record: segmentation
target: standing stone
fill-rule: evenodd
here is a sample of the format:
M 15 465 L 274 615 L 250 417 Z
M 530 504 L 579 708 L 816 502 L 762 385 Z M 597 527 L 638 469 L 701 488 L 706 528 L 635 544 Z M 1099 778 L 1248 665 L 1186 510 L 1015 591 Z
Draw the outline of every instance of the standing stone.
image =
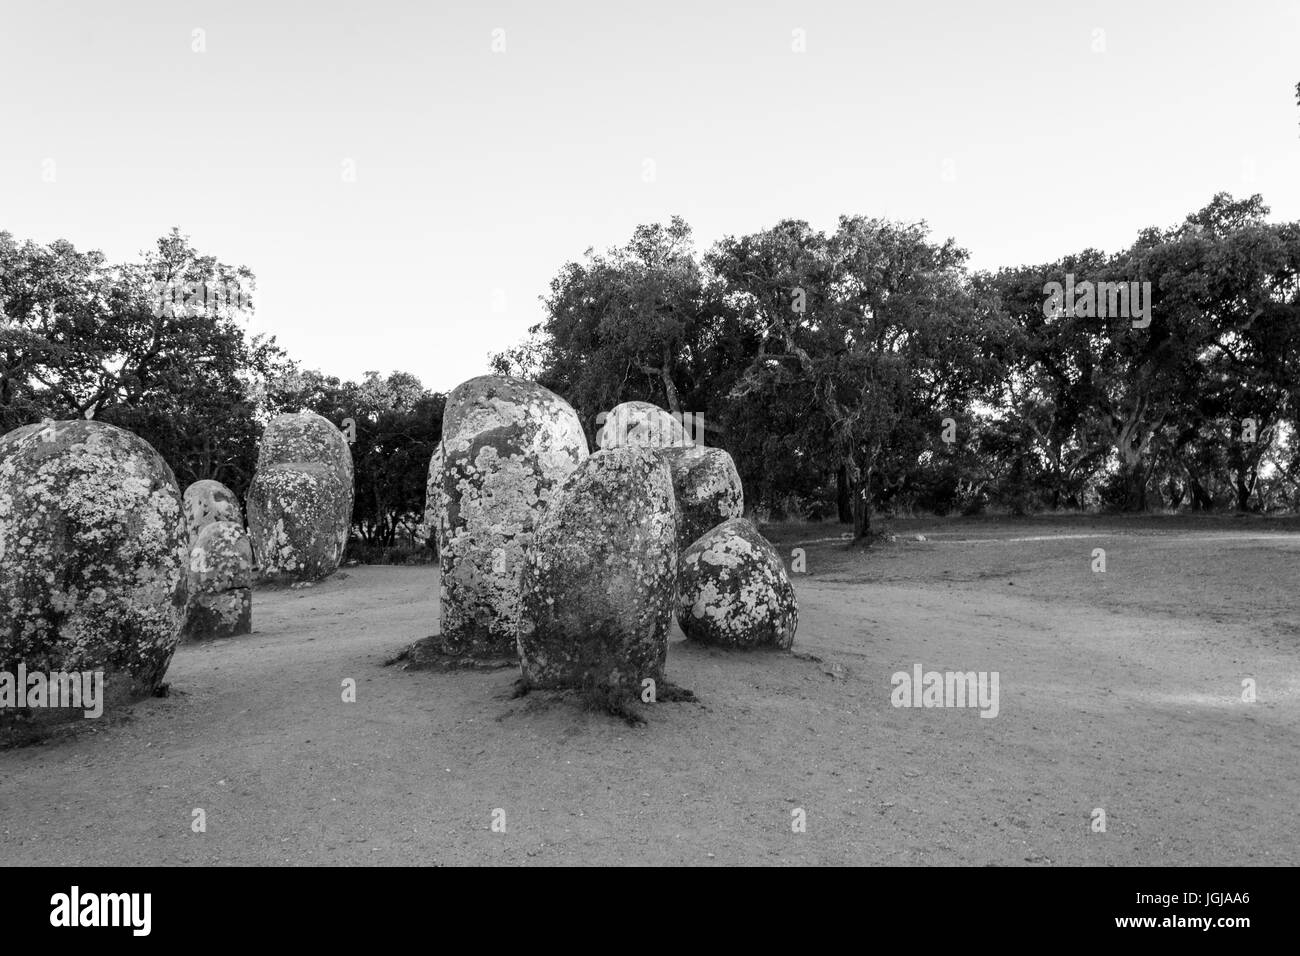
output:
M 797 625 L 797 600 L 783 565 L 775 550 L 748 520 L 736 517 L 719 525 L 697 540 L 681 555 L 677 581 L 677 619 L 687 639 L 734 648 L 772 647 L 790 649 Z
M 725 521 L 743 516 L 744 504 L 742 483 L 732 457 L 723 449 L 691 446 L 683 448 L 671 448 L 660 451 L 671 468 L 675 495 L 680 514 L 680 550 L 684 550 L 705 533 Z
M 430 460 L 426 485 L 426 498 L 423 522 L 421 528 L 421 534 L 428 542 L 435 555 L 440 554 L 442 545 L 441 517 L 442 513 L 442 478 L 444 455 L 443 444 L 440 440 Z
M 598 446 L 601 450 L 620 447 L 675 448 L 691 446 L 697 444 L 678 418 L 651 403 L 634 401 L 621 403 L 608 412 L 601 425 L 597 438 Z
M 312 581 L 331 575 L 341 564 L 349 532 L 354 498 L 353 462 L 346 438 L 332 423 L 311 411 L 277 416 L 266 428 L 259 451 L 257 467 L 247 498 L 249 532 L 257 567 L 264 578 L 274 581 Z
M 351 490 L 329 465 L 317 464 L 275 465 L 257 471 L 250 486 L 248 499 L 249 529 L 257 567 L 262 577 L 269 581 L 305 582 L 323 579 L 338 570 L 345 549 L 350 521 L 352 500 Z
M 15 673 L 19 663 L 30 673 L 103 671 L 106 711 L 117 703 L 149 694 L 162 683 L 185 622 L 187 537 L 180 490 L 170 468 L 146 441 L 127 431 L 105 423 L 78 419 L 22 427 L 0 439 L 0 672 Z
M 184 491 L 183 504 L 191 543 L 204 526 L 216 521 L 231 522 L 242 527 L 244 523 L 242 511 L 237 498 L 229 488 L 220 482 L 210 479 L 203 479 L 193 483 Z
M 248 536 L 241 525 L 225 521 L 215 521 L 203 526 L 192 541 L 188 570 L 190 595 L 185 635 L 195 640 L 251 634 L 252 584 L 253 555 Z
M 339 473 L 349 487 L 353 484 L 354 470 L 351 451 L 345 436 L 331 421 L 307 409 L 299 412 L 279 415 L 267 425 L 260 444 L 257 465 L 258 469 L 274 465 L 294 465 L 306 463 L 317 463 L 329 465 Z
M 540 521 L 526 561 L 523 582 L 524 624 L 518 637 L 523 680 L 531 687 L 600 687 L 620 696 L 639 694 L 644 678 L 662 682 L 672 616 L 677 554 L 676 513 L 670 471 L 661 457 L 651 450 L 628 447 L 601 451 L 584 462 L 568 479 Z
M 514 657 L 520 620 L 520 592 L 524 553 L 532 541 L 535 525 L 555 490 L 590 453 L 577 414 L 563 399 L 535 383 L 504 376 L 481 376 L 463 383 L 450 393 L 444 410 L 440 502 L 441 642 L 448 652 L 474 657 Z

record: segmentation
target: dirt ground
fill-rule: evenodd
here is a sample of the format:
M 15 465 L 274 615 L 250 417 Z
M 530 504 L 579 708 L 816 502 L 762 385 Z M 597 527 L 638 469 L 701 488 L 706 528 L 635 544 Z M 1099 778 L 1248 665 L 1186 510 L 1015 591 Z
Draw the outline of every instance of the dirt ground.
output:
M 675 627 L 667 674 L 702 702 L 648 705 L 640 728 L 541 693 L 511 700 L 514 671 L 438 673 L 383 667 L 384 660 L 437 627 L 436 567 L 353 567 L 310 589 L 258 592 L 252 636 L 180 648 L 169 672 L 172 696 L 140 702 L 126 719 L 82 722 L 74 736 L 0 753 L 0 864 L 1008 864 L 1291 864 L 1300 856 L 1300 523 L 1257 519 L 896 520 L 897 541 L 864 552 L 845 549 L 838 524 L 765 527 L 783 555 L 802 547 L 808 572 L 793 576 L 801 611 L 794 655 L 723 653 L 689 646 Z M 987 720 L 975 710 L 891 707 L 891 674 L 919 663 L 926 670 L 998 671 L 1001 713 Z M 1095 807 L 1106 810 L 1106 833 L 1089 829 Z M 356 703 L 342 702 L 343 679 L 356 679 Z M 1257 681 L 1257 702 L 1241 701 L 1246 678 Z M 1093 548 L 1105 549 L 1106 572 L 1093 572 Z M 190 828 L 197 808 L 206 814 L 206 833 Z M 792 832 L 795 809 L 806 814 L 806 832 Z M 505 833 L 492 831 L 494 809 L 504 811 Z

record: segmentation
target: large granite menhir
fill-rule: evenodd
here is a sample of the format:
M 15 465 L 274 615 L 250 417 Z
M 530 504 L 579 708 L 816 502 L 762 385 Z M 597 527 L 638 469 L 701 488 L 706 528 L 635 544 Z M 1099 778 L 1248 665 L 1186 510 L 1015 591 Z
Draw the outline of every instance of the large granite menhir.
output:
M 482 376 L 465 381 L 450 393 L 444 410 L 440 491 L 437 495 L 440 570 L 441 642 L 445 653 L 473 658 L 514 657 L 521 613 L 520 594 L 525 552 L 531 544 L 537 520 L 555 490 L 590 454 L 577 414 L 563 399 L 536 383 L 505 376 Z
M 348 538 L 354 499 L 354 480 L 351 453 L 344 435 L 328 420 L 312 412 L 280 415 L 267 425 L 262 439 L 255 473 L 247 499 L 249 534 L 260 577 L 270 581 L 303 582 L 319 580 L 335 572 L 341 563 Z
M 598 690 L 609 697 L 626 699 L 637 696 L 645 679 L 663 683 L 677 564 L 677 515 L 670 470 L 655 450 L 627 446 L 602 451 L 590 457 L 569 477 L 539 523 L 523 576 L 524 623 L 518 643 L 523 679 L 528 687 Z

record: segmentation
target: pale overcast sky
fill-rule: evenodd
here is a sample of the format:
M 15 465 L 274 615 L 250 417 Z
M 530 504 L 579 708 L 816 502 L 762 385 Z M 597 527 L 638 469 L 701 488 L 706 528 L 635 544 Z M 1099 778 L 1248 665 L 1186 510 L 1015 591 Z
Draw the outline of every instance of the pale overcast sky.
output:
M 1087 247 L 1120 249 L 1145 225 L 1174 223 L 1221 191 L 1263 194 L 1276 219 L 1300 219 L 1300 3 L 1290 0 L 1071 3 L 1023 0 L 1012 2 L 546 2 L 245 2 L 0 0 L 0 229 L 43 242 L 62 237 L 115 259 L 132 258 L 175 224 L 204 252 L 254 269 L 259 283 L 255 329 L 270 332 L 303 364 L 346 377 L 401 368 L 442 391 L 486 369 L 486 355 L 518 341 L 543 314 L 538 299 L 563 262 L 627 239 L 636 224 L 684 215 L 701 246 L 793 216 L 830 229 L 841 212 L 923 220 L 970 250 L 977 268 L 1046 260 Z

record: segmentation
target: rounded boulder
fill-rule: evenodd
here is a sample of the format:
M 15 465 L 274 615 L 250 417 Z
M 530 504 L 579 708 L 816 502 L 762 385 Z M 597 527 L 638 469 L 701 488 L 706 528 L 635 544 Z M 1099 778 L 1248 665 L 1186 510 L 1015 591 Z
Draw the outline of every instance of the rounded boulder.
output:
M 328 419 L 307 410 L 275 417 L 266 427 L 259 448 L 257 466 L 246 500 L 249 532 L 258 571 L 266 580 L 302 582 L 317 580 L 333 573 L 340 565 L 347 542 L 354 501 L 354 466 L 346 437 Z
M 351 453 L 346 437 L 333 423 L 319 414 L 306 410 L 278 415 L 265 428 L 259 447 L 257 469 L 278 465 L 322 464 L 332 467 L 350 487 L 353 481 L 353 465 Z
M 352 510 L 352 489 L 330 464 L 310 463 L 296 465 L 280 464 L 258 469 L 250 486 L 247 501 L 249 534 L 258 572 L 265 580 L 300 582 L 319 580 L 333 573 L 340 565 L 347 542 Z
M 242 509 L 234 493 L 222 483 L 211 479 L 204 479 L 195 482 L 186 489 L 183 496 L 183 505 L 189 534 L 192 542 L 204 527 L 214 522 L 229 522 L 243 527 Z
M 620 403 L 603 416 L 597 438 L 597 445 L 601 450 L 622 447 L 665 448 L 681 448 L 696 444 L 681 419 L 651 403 L 638 401 Z
M 30 672 L 104 672 L 104 696 L 109 703 L 145 695 L 161 684 L 184 626 L 187 594 L 186 566 L 188 543 L 181 494 L 171 469 L 146 441 L 123 429 L 96 421 L 70 420 L 25 427 L 0 438 L 0 670 L 12 673 L 20 662 Z
M 666 449 L 662 452 L 671 469 L 676 499 L 680 514 L 680 546 L 683 551 L 709 530 L 730 519 L 742 517 L 744 509 L 743 488 L 739 474 L 729 453 L 720 448 L 692 447 Z
M 621 448 L 597 452 L 570 475 L 540 520 L 525 566 L 523 578 L 524 621 L 518 642 L 523 678 L 530 687 L 599 687 L 630 694 L 639 692 L 643 678 L 662 681 L 672 616 L 677 556 L 677 521 L 670 470 L 661 457 L 649 449 Z
M 788 650 L 792 645 L 798 618 L 796 595 L 777 552 L 747 519 L 736 518 L 723 522 L 693 543 L 680 557 L 677 579 L 677 618 L 686 638 L 702 643 L 737 648 L 771 647 Z

